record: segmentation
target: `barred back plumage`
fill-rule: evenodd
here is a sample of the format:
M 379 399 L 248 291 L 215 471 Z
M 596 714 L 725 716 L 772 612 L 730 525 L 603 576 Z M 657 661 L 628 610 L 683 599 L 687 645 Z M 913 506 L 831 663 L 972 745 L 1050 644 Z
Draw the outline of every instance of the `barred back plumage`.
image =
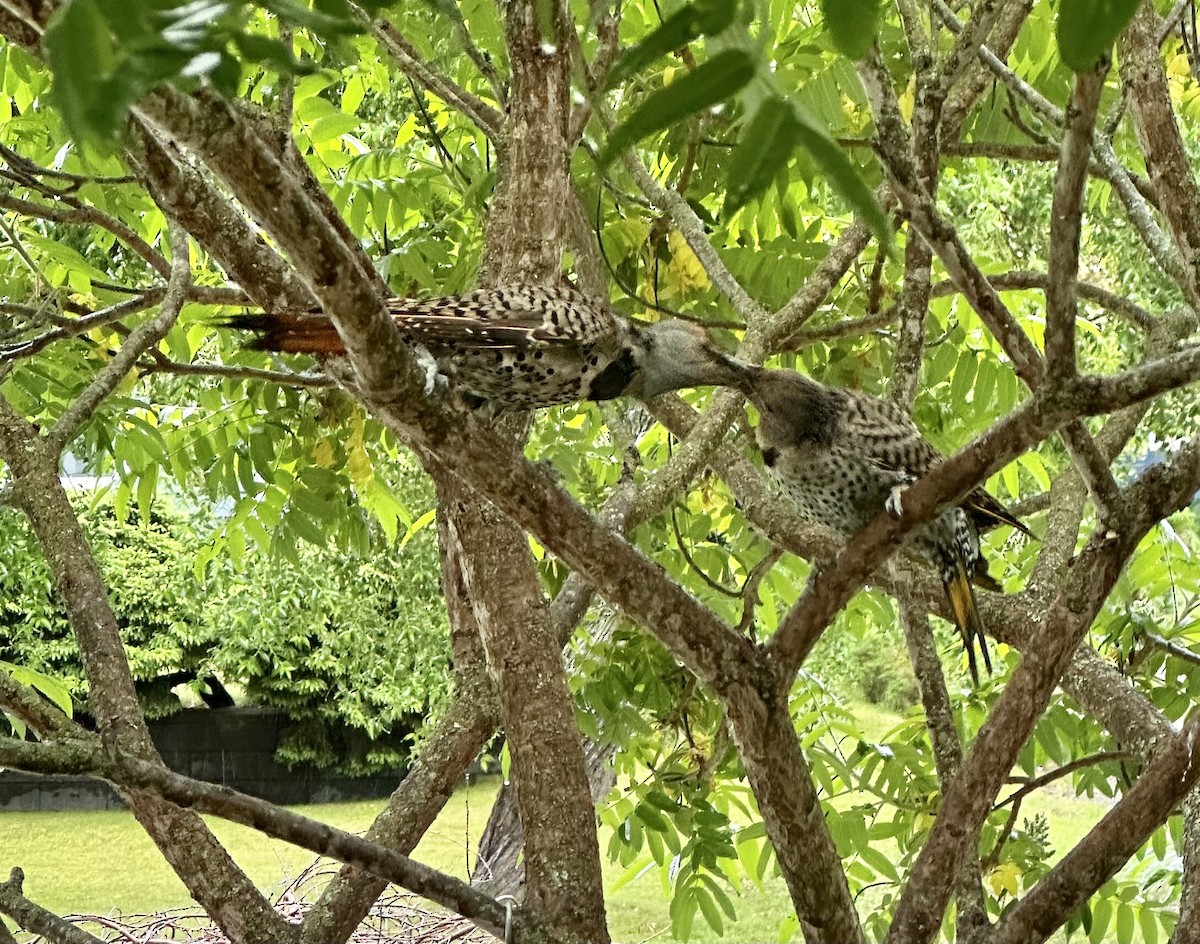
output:
M 833 528 L 846 538 L 858 531 L 899 495 L 900 491 L 930 470 L 943 457 L 926 441 L 907 413 L 896 404 L 855 391 L 829 388 L 795 371 L 754 369 L 746 371 L 740 386 L 761 414 L 756 435 L 770 476 L 803 516 Z M 905 547 L 937 568 L 966 651 L 972 678 L 979 682 L 974 646 L 977 642 L 986 668 L 992 669 L 972 584 L 998 591 L 999 585 L 990 576 L 980 545 L 980 532 L 1004 523 L 1032 536 L 1022 522 L 982 488 L 976 489 L 960 504 L 910 533 Z
M 583 400 L 603 400 L 625 395 L 648 399 L 669 390 L 731 382 L 743 368 L 716 345 L 701 327 L 676 318 L 653 323 L 635 322 L 616 314 L 607 304 L 570 288 L 515 285 L 428 299 L 392 298 L 386 304 L 408 343 L 424 345 L 446 373 L 471 397 L 510 409 L 535 409 Z M 255 347 L 276 351 L 331 356 L 345 354 L 345 348 L 330 319 L 308 312 L 249 315 L 229 319 L 230 326 L 259 333 Z

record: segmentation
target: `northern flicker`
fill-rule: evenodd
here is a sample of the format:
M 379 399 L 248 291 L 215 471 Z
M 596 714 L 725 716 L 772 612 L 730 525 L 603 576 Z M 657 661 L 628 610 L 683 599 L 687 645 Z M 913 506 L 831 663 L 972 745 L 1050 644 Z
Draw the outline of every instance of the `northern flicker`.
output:
M 899 405 L 855 391 L 829 388 L 795 371 L 747 368 L 739 385 L 761 414 L 756 435 L 769 474 L 803 516 L 828 526 L 849 538 L 885 508 L 898 513 L 900 492 L 940 462 L 941 454 L 925 440 L 908 414 Z M 937 568 L 966 651 L 971 675 L 977 685 L 979 678 L 973 644 L 977 643 L 989 674 L 992 668 L 972 584 L 997 591 L 1001 588 L 990 575 L 980 547 L 980 532 L 1005 523 L 1032 537 L 1032 533 L 1002 503 L 980 487 L 971 492 L 962 503 L 909 533 L 905 547 Z
M 461 295 L 426 299 L 392 298 L 387 305 L 408 343 L 423 345 L 437 361 L 441 371 L 454 377 L 457 387 L 471 397 L 509 409 L 535 409 L 584 400 L 604 400 L 626 395 L 647 400 L 670 390 L 732 382 L 744 368 L 712 342 L 703 328 L 680 319 L 641 324 L 616 314 L 607 304 L 565 287 L 505 286 Z M 331 321 L 323 315 L 307 313 L 265 313 L 231 318 L 227 325 L 260 333 L 253 347 L 275 351 L 330 355 L 345 354 L 345 348 Z

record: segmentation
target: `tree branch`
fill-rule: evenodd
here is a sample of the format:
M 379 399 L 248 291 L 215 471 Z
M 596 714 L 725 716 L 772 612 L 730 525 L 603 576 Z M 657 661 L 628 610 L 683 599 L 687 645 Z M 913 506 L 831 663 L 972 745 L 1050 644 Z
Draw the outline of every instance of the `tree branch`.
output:
M 1134 185 L 1130 174 L 1121 164 L 1110 141 L 1097 135 L 1093 141 L 1093 152 L 1105 177 L 1116 190 L 1130 219 L 1153 257 L 1179 284 L 1192 306 L 1200 309 L 1200 303 L 1187 268 L 1164 236 L 1145 200 Z M 1044 120 L 1057 127 L 1063 127 L 1066 119 L 1063 112 L 1021 79 L 986 45 L 981 45 L 978 51 L 980 58 L 1004 84 L 1030 105 Z M 934 5 L 951 29 L 961 28 L 955 16 L 941 0 Z
M 1049 256 L 1044 367 L 1048 383 L 1062 374 L 1076 374 L 1075 325 L 1077 314 L 1076 282 L 1078 275 L 1082 209 L 1093 130 L 1108 65 L 1106 57 L 1101 67 L 1077 75 L 1053 191 Z
M 1178 735 L 1167 740 L 1154 754 L 1136 783 L 1083 839 L 1019 901 L 1007 911 L 992 940 L 997 944 L 1035 944 L 1045 940 L 1132 856 L 1153 831 L 1161 825 L 1200 778 L 1200 715 L 1194 714 Z
M 162 254 L 152 247 L 126 224 L 91 206 L 86 205 L 70 196 L 61 196 L 57 198 L 69 204 L 71 210 L 58 206 L 49 206 L 0 193 L 0 207 L 25 216 L 30 216 L 53 222 L 65 224 L 95 226 L 106 230 L 123 242 L 164 279 L 170 276 L 170 265 Z
M 1123 86 L 1130 98 L 1135 125 L 1152 187 L 1157 195 L 1186 278 L 1182 287 L 1185 297 L 1195 299 L 1200 278 L 1200 189 L 1177 123 L 1167 77 L 1159 47 L 1159 19 L 1154 8 L 1147 7 L 1136 11 L 1120 42 L 1120 69 Z
M 466 884 L 398 853 L 388 851 L 360 837 L 228 788 L 192 779 L 114 748 L 106 750 L 93 734 L 66 741 L 46 742 L 24 742 L 0 737 L 0 757 L 6 765 L 37 772 L 82 774 L 101 777 L 125 788 L 149 792 L 177 806 L 217 816 L 241 824 L 278 839 L 372 872 L 462 915 L 495 935 L 504 936 L 506 913 L 504 906 Z M 513 912 L 512 933 L 513 941 L 565 941 L 570 939 L 553 933 L 525 908 Z
M 204 363 L 185 363 L 173 360 L 158 351 L 151 350 L 146 353 L 150 360 L 141 362 L 137 368 L 144 374 L 161 373 L 180 376 L 205 376 L 270 383 L 297 388 L 322 389 L 333 386 L 335 382 L 327 374 L 319 373 L 279 371 L 256 368 Z
M 493 141 L 498 139 L 504 124 L 504 116 L 493 107 L 458 85 L 423 59 L 416 49 L 394 24 L 383 18 L 369 18 L 366 13 L 360 10 L 360 17 L 369 22 L 372 32 L 384 50 L 395 60 L 402 70 L 430 91 L 454 106 L 469 118 Z
M 65 919 L 39 906 L 23 895 L 24 872 L 19 868 L 13 867 L 8 882 L 0 883 L 0 911 L 13 919 L 23 930 L 42 937 L 53 944 L 104 944 L 99 939 L 77 927 Z
M 930 834 L 913 865 L 888 935 L 887 944 L 919 944 L 932 940 L 941 923 L 950 894 L 950 880 L 969 843 L 990 811 L 991 803 L 1070 660 L 1074 650 L 1109 593 L 1139 536 L 1102 531 L 1093 536 L 1077 561 L 1067 584 L 1048 608 L 1019 665 L 977 737 L 943 803 Z
M 1158 320 L 1158 316 L 1127 299 L 1093 283 L 1077 282 L 1076 287 L 1079 296 L 1097 304 L 1144 331 L 1153 330 Z M 1046 273 L 1024 270 L 1014 270 L 1009 272 L 990 274 L 986 277 L 997 291 L 1036 289 L 1046 290 L 1050 278 Z M 933 287 L 933 297 L 940 297 L 960 291 L 954 280 L 944 280 Z
M 50 451 L 32 426 L 0 396 L 0 456 L 9 467 L 17 506 L 27 515 L 47 561 L 80 648 L 89 685 L 89 706 L 103 734 L 119 746 L 161 764 L 144 722 L 115 617 L 107 596 L 105 584 L 58 476 L 58 454 Z M 144 793 L 129 791 L 123 795 L 133 812 L 195 898 L 232 939 L 247 935 L 286 942 L 292 937 L 289 928 L 228 855 L 198 817 Z
M 1194 665 L 1200 665 L 1200 655 L 1163 637 L 1153 633 L 1143 631 L 1139 634 L 1157 648 L 1161 649 L 1169 655 Z
M 917 681 L 939 782 L 943 796 L 953 781 L 962 763 L 962 745 L 954 722 L 953 709 L 927 614 L 902 592 L 899 598 L 900 616 L 909 655 Z M 976 850 L 973 854 L 968 850 L 954 877 L 957 906 L 957 938 L 964 944 L 982 944 L 990 930 L 981 880 L 982 867 Z M 977 848 L 978 838 L 977 833 L 973 838 Z

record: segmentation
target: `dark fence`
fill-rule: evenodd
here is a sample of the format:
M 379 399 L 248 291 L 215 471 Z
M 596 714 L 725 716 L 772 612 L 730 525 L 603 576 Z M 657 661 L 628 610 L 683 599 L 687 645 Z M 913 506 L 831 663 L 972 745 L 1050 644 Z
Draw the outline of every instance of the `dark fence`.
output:
M 251 708 L 191 709 L 149 724 L 152 737 L 166 764 L 174 771 L 201 780 L 226 786 L 280 804 L 332 802 L 388 796 L 404 774 L 399 770 L 362 778 L 350 778 L 302 764 L 290 769 L 275 762 L 274 752 L 288 719 L 274 709 Z M 0 769 L 0 811 L 19 811 L 122 808 L 123 804 L 107 783 L 86 777 L 44 776 Z

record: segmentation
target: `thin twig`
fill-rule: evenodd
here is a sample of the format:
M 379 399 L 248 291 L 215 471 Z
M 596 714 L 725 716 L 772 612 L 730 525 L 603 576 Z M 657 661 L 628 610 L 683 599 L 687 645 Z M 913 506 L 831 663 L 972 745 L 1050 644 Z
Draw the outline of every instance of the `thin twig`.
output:
M 369 23 L 372 31 L 387 53 L 394 59 L 404 72 L 430 91 L 454 105 L 469 118 L 490 138 L 494 140 L 499 136 L 503 123 L 502 113 L 473 94 L 465 90 L 447 76 L 438 71 L 418 53 L 416 49 L 392 23 L 383 19 L 373 19 L 360 9 L 359 14 L 364 21 Z
M 1153 330 L 1159 320 L 1153 313 L 1137 304 L 1102 287 L 1088 282 L 1078 282 L 1077 287 L 1079 295 L 1086 300 L 1093 302 L 1144 330 Z M 994 288 L 1000 291 L 1034 289 L 1046 289 L 1049 279 L 1047 274 L 1030 270 L 1015 270 L 1007 272 L 989 275 L 988 280 Z M 961 291 L 952 280 L 944 280 L 933 287 L 933 297 L 941 297 Z
M 755 639 L 754 627 L 756 606 L 758 605 L 758 590 L 763 580 L 786 551 L 781 547 L 772 546 L 766 555 L 752 568 L 745 581 L 740 594 L 743 600 L 743 614 L 734 630 L 740 634 L 750 633 L 751 640 Z
M 140 362 L 137 367 L 145 374 L 159 373 L 183 376 L 208 376 L 226 379 L 254 381 L 278 384 L 282 386 L 310 389 L 325 389 L 336 385 L 333 379 L 322 373 L 301 373 L 206 363 L 185 363 L 172 360 L 159 351 L 151 350 L 149 354 L 153 360 Z
M 110 176 L 98 175 L 82 175 L 39 165 L 5 145 L 0 144 L 0 154 L 13 170 L 31 177 L 47 177 L 69 181 L 74 185 L 72 189 L 76 189 L 84 184 L 95 183 L 106 185 L 116 185 L 138 183 L 138 178 L 133 175 Z
M 144 352 L 163 338 L 177 319 L 186 300 L 186 288 L 190 281 L 189 253 L 187 235 L 181 226 L 171 221 L 169 225 L 172 259 L 170 280 L 158 315 L 141 325 L 132 332 L 117 354 L 97 374 L 90 384 L 62 415 L 46 436 L 47 447 L 54 453 L 61 453 L 83 423 L 89 419 L 97 407 L 111 394 Z
M 715 591 L 723 595 L 734 598 L 741 598 L 741 591 L 729 589 L 708 575 L 694 560 L 683 538 L 677 519 L 677 508 L 673 506 L 670 515 L 674 535 L 679 549 L 690 570 L 700 577 L 705 584 Z
M 1077 75 L 1072 103 L 1067 113 L 1067 126 L 1053 189 L 1048 276 L 1046 292 L 1047 307 L 1045 341 L 1045 368 L 1048 377 L 1076 373 L 1075 326 L 1077 315 L 1076 283 L 1078 274 L 1083 205 L 1090 148 L 1096 116 L 1109 65 L 1105 60 L 1103 66 Z
M 1154 633 L 1141 631 L 1140 635 L 1157 648 L 1161 649 L 1170 655 L 1194 665 L 1200 665 L 1200 655 L 1185 647 Z
M 993 811 L 997 811 L 1011 805 L 1011 810 L 990 851 L 981 861 L 981 869 L 987 873 L 996 867 L 1004 846 L 1015 827 L 1023 800 L 1031 793 L 1082 768 L 1108 762 L 1143 759 L 1133 752 L 1117 750 L 1104 752 L 1077 759 L 1038 776 L 1021 781 L 1023 785 L 1003 800 L 994 805 Z
M 60 223 L 97 226 L 110 232 L 137 254 L 157 273 L 165 278 L 169 275 L 170 267 L 164 257 L 125 223 L 105 213 L 74 198 L 61 197 L 72 209 L 46 205 L 0 194 L 0 208 L 8 209 L 18 214 Z

